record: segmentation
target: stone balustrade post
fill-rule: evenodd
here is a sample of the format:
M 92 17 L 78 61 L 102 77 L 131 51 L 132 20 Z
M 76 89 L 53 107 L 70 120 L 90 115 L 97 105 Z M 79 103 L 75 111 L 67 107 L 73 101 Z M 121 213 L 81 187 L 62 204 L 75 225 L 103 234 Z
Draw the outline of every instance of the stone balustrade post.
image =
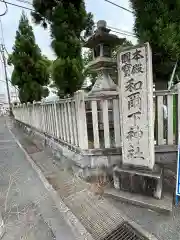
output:
M 85 103 L 84 96 L 85 94 L 83 90 L 80 90 L 75 93 L 75 97 L 76 113 L 77 128 L 78 134 L 78 139 L 79 147 L 82 149 L 88 149 L 88 142 L 87 125 L 86 114 Z
M 178 137 L 178 143 L 180 143 L 179 140 L 180 142 L 180 136 L 179 138 L 180 134 L 180 83 L 177 83 L 176 85 L 178 97 L 177 100 L 178 98 L 177 103 L 177 120 L 178 134 L 177 139 Z
M 2 216 L 2 214 L 0 214 L 0 240 L 2 238 L 5 232 L 5 227 L 4 222 Z
M 55 117 L 56 128 L 57 134 L 58 139 L 60 137 L 59 130 L 59 125 L 57 111 L 57 103 L 58 102 L 54 101 L 54 105 Z

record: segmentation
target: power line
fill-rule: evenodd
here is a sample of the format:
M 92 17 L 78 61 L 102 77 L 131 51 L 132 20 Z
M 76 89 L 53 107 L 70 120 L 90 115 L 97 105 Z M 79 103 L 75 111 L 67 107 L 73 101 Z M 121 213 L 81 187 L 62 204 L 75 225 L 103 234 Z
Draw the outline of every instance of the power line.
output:
M 122 29 L 109 26 L 106 26 L 112 30 L 110 31 L 116 30 L 130 35 L 135 36 L 135 34 L 129 31 L 124 30 Z
M 31 6 L 33 6 L 32 3 L 28 2 L 30 1 L 22 0 L 14 0 L 20 2 L 27 4 Z
M 111 29 L 112 32 L 119 33 L 123 35 L 136 37 L 135 34 L 134 34 L 131 32 L 118 28 L 117 28 L 110 26 L 106 26 L 110 29 Z M 96 25 L 98 24 L 96 23 L 95 23 Z
M 5 45 L 4 44 L 4 49 L 6 53 L 8 56 L 9 58 L 9 54 Z
M 3 3 L 7 4 L 17 7 L 28 10 L 33 11 L 35 11 L 31 8 L 30 8 L 20 5 L 5 1 L 6 0 L 0 0 L 0 2 L 5 2 Z M 132 11 L 115 3 L 108 0 L 103 0 L 113 5 L 122 9 L 131 13 L 133 13 Z M 16 0 L 16 1 L 27 4 L 31 6 L 33 6 L 29 1 L 23 0 Z
M 123 29 L 119 29 L 112 27 L 110 27 L 108 28 L 115 29 L 118 31 L 112 30 L 112 32 L 113 32 L 121 34 L 127 36 L 131 36 L 135 37 L 135 35 L 134 34 L 127 31 L 121 30 Z M 0 2 L 3 2 L 10 5 L 24 9 L 29 10 L 34 12 L 34 10 L 30 8 L 20 5 L 11 3 L 3 0 L 0 0 Z M 132 13 L 131 11 L 112 2 L 108 0 L 103 0 L 106 1 L 114 5 L 123 9 Z M 15 0 L 23 3 L 29 3 L 27 4 L 31 5 L 31 3 L 27 1 L 23 0 Z
M 9 112 L 10 116 L 13 116 L 12 106 L 11 101 L 9 87 L 8 80 L 9 82 L 7 75 L 7 67 L 5 55 L 4 53 L 5 47 L 3 27 L 1 19 L 0 20 L 0 26 L 1 34 L 0 49 L 0 53 L 2 57 L 2 62 L 3 62 L 2 64 L 4 68 L 4 72 L 5 80 L 6 84 L 7 92 L 9 107 Z
M 104 0 L 104 1 L 109 3 L 124 10 L 129 12 L 130 13 L 134 13 L 132 11 L 128 9 L 117 4 L 108 0 Z
M 12 87 L 14 87 L 19 93 L 19 89 L 15 86 L 12 85 Z M 1 80 L 0 78 L 0 81 L 6 83 L 6 81 L 5 80 Z M 11 80 L 9 78 L 8 81 L 12 84 Z
M 8 56 L 9 56 L 9 54 L 5 45 L 4 34 L 4 33 L 1 17 L 0 20 L 0 27 L 1 37 L 1 41 L 0 42 L 3 44 L 4 48 L 5 51 Z
M 136 37 L 133 33 L 124 31 L 125 30 L 118 29 L 114 29 L 111 27 L 108 28 L 112 28 L 111 31 L 115 33 L 119 33 L 123 35 L 128 36 Z
M 19 93 L 19 90 L 16 86 L 12 85 L 12 80 L 11 82 L 10 78 L 11 77 L 7 78 L 8 82 L 10 82 L 13 88 L 14 87 Z M 2 63 L 3 64 L 4 64 L 3 59 L 3 57 L 1 60 L 2 54 L 0 54 L 0 60 Z M 8 68 L 6 69 L 9 76 L 11 76 L 10 72 L 9 72 Z M 6 83 L 6 80 L 0 80 L 1 81 L 5 83 Z M 6 60 L 7 60 L 6 56 L 5 59 Z M 4 47 L 4 49 L 5 49 L 5 48 Z
M 9 72 L 8 68 L 6 69 L 9 76 L 9 78 L 11 78 L 10 76 L 13 75 Z M 2 54 L 0 54 L 0 61 L 1 61 L 3 65 L 4 61 L 3 63 L 3 57 L 1 60 Z M 19 90 L 16 86 L 12 85 L 13 87 L 17 90 L 18 90 L 19 93 Z M 4 50 L 6 51 L 7 55 L 8 53 L 4 44 Z M 12 84 L 12 81 L 9 79 L 7 80 Z M 7 60 L 7 59 L 4 55 L 6 62 Z M 4 82 L 6 82 L 5 80 Z
M 111 30 L 112 32 L 126 36 L 132 37 L 136 37 L 134 35 L 125 33 L 120 31 Z
M 3 62 L 7 60 L 3 52 L 5 49 L 5 51 L 7 54 L 8 56 L 9 54 L 5 46 L 4 35 L 3 27 L 2 22 L 0 17 L 0 25 L 1 35 L 2 41 L 1 39 L 2 46 L 1 44 L 2 48 L 1 50 L 0 48 L 0 54 L 1 52 L 0 57 L 2 57 L 2 59 L 0 59 L 4 67 L 6 67 L 7 67 L 6 64 L 4 65 L 5 62 Z M 6 69 L 6 70 L 9 74 L 10 75 L 11 75 L 8 70 L 7 68 Z M 7 78 L 8 81 L 12 84 L 11 80 L 10 80 Z M 14 86 L 17 90 L 18 90 L 18 89 Z M 5 81 L 4 81 L 5 83 L 7 82 Z
M 3 0 L 0 0 L 0 2 L 3 2 L 7 4 L 8 5 L 10 5 L 24 9 L 32 11 L 35 11 L 33 9 L 20 5 L 11 3 Z
M 7 4 L 4 0 L 2 1 L 5 5 L 5 9 L 6 8 L 4 13 L 0 14 L 0 17 L 5 15 L 8 11 L 8 8 Z
M 12 107 L 10 95 L 8 80 L 7 73 L 7 68 L 6 61 L 4 53 L 4 45 L 2 44 L 1 44 L 0 48 L 1 46 L 0 52 L 3 60 L 4 72 L 6 83 L 7 92 L 9 107 L 10 112 L 9 110 L 10 117 L 11 116 L 13 116 Z

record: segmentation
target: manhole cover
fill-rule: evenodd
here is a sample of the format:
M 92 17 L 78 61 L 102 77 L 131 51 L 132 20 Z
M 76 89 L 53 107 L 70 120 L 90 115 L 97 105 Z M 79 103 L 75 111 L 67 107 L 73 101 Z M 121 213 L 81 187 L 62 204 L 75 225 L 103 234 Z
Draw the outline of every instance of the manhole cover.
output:
M 120 225 L 107 236 L 102 240 L 148 240 L 147 238 L 143 236 L 127 222 L 124 222 Z

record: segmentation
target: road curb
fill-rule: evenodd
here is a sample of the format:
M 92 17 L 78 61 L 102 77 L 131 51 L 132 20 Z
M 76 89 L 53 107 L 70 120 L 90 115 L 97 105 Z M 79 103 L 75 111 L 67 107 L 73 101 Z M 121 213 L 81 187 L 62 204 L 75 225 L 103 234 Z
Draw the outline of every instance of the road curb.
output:
M 17 144 L 24 153 L 27 159 L 31 165 L 34 170 L 35 170 L 45 187 L 47 189 L 55 203 L 59 211 L 63 216 L 68 225 L 71 227 L 72 231 L 77 239 L 80 240 L 93 240 L 92 236 L 91 235 L 85 228 L 81 223 L 79 220 L 66 205 L 54 189 L 49 183 L 47 179 L 45 177 L 40 168 L 35 164 L 33 160 L 27 152 L 23 147 L 19 141 L 15 136 L 9 127 L 8 128 L 8 129 L 13 138 Z

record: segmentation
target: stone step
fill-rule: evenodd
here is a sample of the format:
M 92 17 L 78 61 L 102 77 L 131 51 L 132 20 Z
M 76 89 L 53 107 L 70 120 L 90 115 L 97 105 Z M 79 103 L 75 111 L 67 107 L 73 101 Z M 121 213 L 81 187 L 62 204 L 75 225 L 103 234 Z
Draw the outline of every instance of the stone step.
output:
M 113 199 L 119 200 L 123 202 L 129 203 L 134 205 L 143 207 L 159 212 L 166 213 L 170 213 L 172 212 L 173 196 L 169 195 L 171 194 L 166 193 L 165 192 L 161 199 L 156 199 L 152 197 L 147 196 L 143 196 L 139 194 L 132 193 L 114 189 L 112 188 L 110 188 L 105 190 L 104 195 L 106 197 L 115 198 Z

